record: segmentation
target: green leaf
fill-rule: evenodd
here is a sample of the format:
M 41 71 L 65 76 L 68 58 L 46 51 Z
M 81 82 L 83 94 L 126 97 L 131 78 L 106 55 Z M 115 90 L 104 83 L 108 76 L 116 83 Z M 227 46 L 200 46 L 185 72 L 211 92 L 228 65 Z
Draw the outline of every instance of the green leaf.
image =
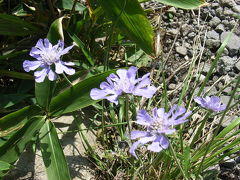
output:
M 83 79 L 88 75 L 89 71 L 87 70 L 81 70 L 70 76 L 68 76 L 68 78 L 71 82 L 78 81 L 78 82 L 82 79 Z M 66 90 L 70 86 L 66 79 L 65 78 L 63 79 L 59 82 L 56 85 L 56 87 L 54 91 L 54 96 L 57 95 L 64 90 Z
M 32 95 L 24 94 L 0 94 L 0 108 L 7 108 L 14 105 L 18 103 L 24 99 L 31 96 Z
M 1 118 L 0 119 L 0 138 L 2 135 L 2 133 L 6 133 L 7 132 L 2 132 L 10 128 L 12 128 L 20 123 L 22 124 L 24 121 L 34 116 L 41 114 L 41 110 L 38 106 L 32 105 L 33 106 L 28 106 L 15 112 L 9 114 Z
M 3 161 L 0 161 L 0 178 L 4 176 L 6 174 L 9 169 L 13 167 L 12 165 Z
M 71 180 L 70 176 L 69 171 L 65 157 L 60 143 L 57 134 L 56 129 L 54 125 L 51 121 L 47 120 L 42 128 L 40 132 L 40 144 L 42 155 L 47 172 L 48 178 L 50 180 Z
M 73 10 L 72 9 L 74 2 L 71 0 L 58 0 L 56 4 L 57 7 L 61 9 L 69 10 Z M 75 7 L 75 11 L 81 11 L 81 12 L 85 10 L 86 8 L 84 5 L 78 2 L 77 2 Z
M 97 101 L 91 99 L 90 94 L 91 89 L 93 88 L 97 88 L 101 82 L 105 81 L 107 76 L 111 73 L 115 72 L 113 71 L 107 71 L 109 72 L 102 73 L 95 76 L 93 76 L 78 83 L 72 87 L 64 91 L 60 94 L 52 99 L 49 109 L 51 115 L 55 116 L 60 115 L 64 113 L 72 112 L 79 109 L 86 107 L 93 104 L 97 102 Z
M 56 44 L 58 41 L 59 40 L 64 40 L 64 36 L 63 32 L 62 21 L 64 17 L 63 17 L 56 19 L 51 25 L 49 31 L 47 35 L 47 39 L 49 39 L 49 40 L 52 44 Z
M 71 32 L 68 33 L 69 35 L 72 39 L 82 51 L 85 56 L 90 64 L 91 64 L 93 67 L 94 63 L 92 56 L 90 52 L 85 45 L 76 35 L 71 33 Z
M 176 7 L 184 9 L 192 9 L 200 7 L 204 5 L 206 5 L 208 4 L 204 1 L 206 0 L 155 0 L 161 3 Z
M 146 16 L 138 1 L 136 0 L 99 0 L 100 3 L 102 7 L 107 15 L 118 28 L 127 36 L 137 44 L 140 48 L 144 50 L 147 54 L 154 55 L 154 34 L 151 25 Z
M 28 50 L 20 50 L 22 51 L 17 51 L 11 52 L 5 55 L 1 55 L 0 58 L 0 60 L 3 60 L 13 58 L 21 55 L 25 55 L 30 51 Z
M 0 147 L 0 160 L 4 161 L 8 163 L 14 163 L 18 158 L 25 148 L 28 143 L 35 137 L 37 131 L 39 131 L 43 125 L 45 121 L 43 116 L 36 116 L 31 119 L 20 129 L 14 134 L 1 146 Z
M 152 61 L 151 57 L 150 57 L 144 53 L 145 52 L 140 49 L 139 51 L 138 51 L 134 54 L 128 58 L 127 57 L 127 61 L 131 62 L 132 63 L 136 66 L 140 68 L 140 67 L 144 67 Z
M 215 137 L 211 146 L 209 149 L 209 152 L 213 152 L 217 150 L 215 149 L 222 149 L 222 148 L 227 141 L 233 137 L 233 136 L 238 134 L 237 132 L 233 134 L 228 137 L 226 135 L 231 132 L 237 127 L 239 126 L 240 122 L 240 118 L 237 118 L 237 119 L 233 121 L 226 127 Z M 192 157 L 192 161 L 196 161 L 203 156 L 206 150 L 207 146 L 202 146 L 202 147 L 197 149 L 194 153 L 194 156 Z
M 182 163 L 182 165 L 183 169 L 187 176 L 189 176 L 189 172 L 191 171 L 189 171 L 191 167 L 191 154 L 190 147 L 188 146 L 184 148 Z
M 55 86 L 55 82 L 48 80 L 47 76 L 44 81 L 45 82 L 39 83 L 35 83 L 35 94 L 37 102 L 40 106 L 45 108 L 47 110 L 52 97 Z
M 7 76 L 20 79 L 34 79 L 32 75 L 25 73 L 18 72 L 5 70 L 0 70 L 0 76 Z
M 41 31 L 36 27 L 25 21 L 15 16 L 4 14 L 0 14 L 0 35 L 20 36 L 24 36 L 37 33 Z

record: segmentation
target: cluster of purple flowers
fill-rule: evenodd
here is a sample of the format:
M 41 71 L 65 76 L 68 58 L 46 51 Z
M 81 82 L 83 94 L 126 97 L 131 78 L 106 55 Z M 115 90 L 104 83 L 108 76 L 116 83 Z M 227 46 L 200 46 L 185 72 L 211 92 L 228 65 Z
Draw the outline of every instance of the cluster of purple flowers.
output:
M 64 49 L 64 42 L 60 40 L 59 40 L 57 44 L 53 46 L 49 41 L 48 39 L 39 39 L 36 45 L 32 48 L 30 52 L 30 56 L 34 57 L 37 61 L 33 61 L 25 60 L 23 63 L 23 67 L 26 72 L 33 71 L 39 68 L 41 70 L 39 70 L 35 72 L 34 71 L 35 81 L 39 83 L 44 81 L 45 77 L 48 76 L 49 81 L 53 81 L 57 79 L 57 77 L 56 73 L 59 74 L 65 73 L 69 75 L 73 75 L 76 71 L 72 68 L 66 66 L 72 66 L 75 64 L 71 62 L 65 62 L 60 59 L 62 55 L 68 53 L 70 49 L 71 50 L 73 46 L 70 46 Z M 55 72 L 53 71 L 51 66 L 54 64 L 55 66 Z
M 150 145 L 148 145 L 147 149 L 154 152 L 159 152 L 163 150 L 163 149 L 167 149 L 169 145 L 169 141 L 166 136 L 166 135 L 174 133 L 176 130 L 173 126 L 181 124 L 187 121 L 187 117 L 191 115 L 192 111 L 186 112 L 185 108 L 180 106 L 174 105 L 167 114 L 164 109 L 165 108 L 159 108 L 161 109 L 154 108 L 152 111 L 152 116 L 149 115 L 145 110 L 141 110 L 138 112 L 136 124 L 142 125 L 146 127 L 146 131 L 132 131 L 131 134 L 131 139 L 139 139 L 135 142 L 134 142 L 130 149 L 130 153 L 134 156 L 137 157 L 135 153 L 135 149 L 140 145 L 143 145 L 147 143 L 152 142 Z
M 164 108 L 153 108 L 151 117 L 145 110 L 139 110 L 136 123 L 145 127 L 144 131 L 135 130 L 131 132 L 131 139 L 133 140 L 137 139 L 137 141 L 133 143 L 130 149 L 130 153 L 137 158 L 135 151 L 137 147 L 151 142 L 151 144 L 147 146 L 147 149 L 154 152 L 159 152 L 169 147 L 169 139 L 165 136 L 175 132 L 176 130 L 174 126 L 184 123 L 191 114 L 191 111 L 187 111 L 184 107 L 173 105 L 169 112 L 165 112 Z M 124 93 L 150 98 L 154 95 L 157 90 L 155 86 L 151 85 L 150 73 L 145 74 L 142 78 L 136 78 L 138 69 L 132 66 L 128 70 L 124 69 L 120 69 L 116 71 L 116 74 L 112 73 L 106 78 L 107 82 L 102 82 L 100 85 L 100 89 L 93 88 L 90 93 L 91 98 L 95 100 L 102 99 L 106 99 L 113 103 L 118 104 L 118 97 Z M 56 73 L 59 74 L 65 73 L 71 75 L 75 73 L 74 69 L 66 66 L 72 66 L 75 64 L 71 62 L 65 62 L 60 59 L 62 55 L 68 53 L 73 46 L 70 46 L 64 49 L 64 42 L 59 40 L 57 44 L 53 46 L 48 39 L 41 39 L 37 42 L 36 46 L 31 49 L 30 55 L 36 59 L 36 61 L 25 60 L 23 64 L 24 70 L 28 72 L 41 68 L 34 73 L 36 83 L 43 82 L 47 75 L 50 81 L 56 80 L 57 76 Z M 211 97 L 195 97 L 194 101 L 204 108 L 208 109 L 215 112 L 226 110 L 226 105 L 220 103 L 220 97 L 213 96 Z M 53 64 L 55 65 L 55 73 L 52 69 Z
M 164 108 L 156 109 L 155 107 L 152 111 L 152 117 L 145 110 L 141 110 L 138 112 L 137 119 L 136 123 L 145 127 L 144 131 L 135 130 L 131 132 L 131 139 L 133 140 L 137 139 L 137 141 L 133 143 L 129 151 L 133 156 L 137 158 L 135 151 L 137 147 L 152 142 L 147 147 L 148 150 L 155 152 L 159 152 L 163 150 L 168 148 L 169 144 L 169 139 L 165 136 L 175 132 L 176 130 L 174 126 L 184 123 L 191 114 L 193 112 L 187 110 L 181 106 L 173 105 L 169 112 L 165 112 Z M 124 93 L 150 98 L 154 95 L 157 89 L 156 87 L 150 85 L 151 83 L 149 76 L 149 73 L 145 75 L 141 78 L 136 78 L 137 68 L 132 66 L 128 70 L 122 69 L 117 70 L 116 74 L 110 74 L 107 78 L 107 82 L 102 82 L 100 85 L 100 89 L 95 88 L 91 90 L 90 94 L 91 98 L 95 100 L 102 99 L 106 99 L 113 103 L 118 104 L 118 97 Z M 205 108 L 216 112 L 224 110 L 226 106 L 221 104 L 219 97 L 214 96 L 212 97 L 196 97 L 194 100 L 201 106 Z
M 107 82 L 102 82 L 100 85 L 100 89 L 95 88 L 91 90 L 90 94 L 91 98 L 95 100 L 102 99 L 106 99 L 113 103 L 118 104 L 118 96 L 119 96 L 124 93 L 131 94 L 148 98 L 151 98 L 155 93 L 157 89 L 156 87 L 150 85 L 151 82 L 149 78 L 150 73 L 149 73 L 145 75 L 141 78 L 136 78 L 137 68 L 132 66 L 128 70 L 124 69 L 121 69 L 117 70 L 116 74 L 110 74 L 107 78 Z

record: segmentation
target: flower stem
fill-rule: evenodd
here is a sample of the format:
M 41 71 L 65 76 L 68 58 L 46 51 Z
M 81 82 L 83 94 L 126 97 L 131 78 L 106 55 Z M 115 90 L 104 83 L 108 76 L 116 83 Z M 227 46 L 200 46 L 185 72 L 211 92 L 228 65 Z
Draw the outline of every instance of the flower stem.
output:
M 102 109 L 103 107 L 101 114 L 101 125 L 103 137 L 104 142 L 107 138 L 106 137 L 106 131 L 105 124 L 106 126 L 105 120 L 105 116 L 104 112 L 106 111 L 105 102 L 104 98 L 102 101 Z
M 63 72 L 63 75 L 66 80 L 70 85 L 70 86 L 74 86 L 73 85 L 71 82 Z
M 129 113 L 129 98 L 127 94 L 125 97 L 125 119 L 127 123 L 129 131 L 130 133 L 131 129 L 131 126 L 129 120 L 129 116 L 128 111 Z
M 183 169 L 179 161 L 173 148 L 171 142 L 169 142 L 170 149 L 177 164 L 185 180 L 189 180 L 188 179 L 185 174 Z

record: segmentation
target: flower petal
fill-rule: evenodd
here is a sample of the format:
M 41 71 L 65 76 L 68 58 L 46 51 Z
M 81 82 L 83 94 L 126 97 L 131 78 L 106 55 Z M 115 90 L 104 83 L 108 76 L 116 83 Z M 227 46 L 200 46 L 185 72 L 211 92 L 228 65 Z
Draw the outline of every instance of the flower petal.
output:
M 131 131 L 131 137 L 129 138 L 134 139 L 136 139 L 147 135 L 149 133 L 145 131 L 139 131 L 135 130 L 137 131 Z
M 153 142 L 152 144 L 148 145 L 147 149 L 154 152 L 159 152 L 163 150 L 163 148 L 161 147 L 159 142 Z
M 62 61 L 57 61 L 59 62 L 55 62 L 55 69 L 56 67 L 55 71 L 56 73 L 61 74 L 64 72 L 69 75 L 73 75 L 75 72 L 76 71 L 72 68 L 66 67 L 68 66 L 63 65 Z
M 129 152 L 134 156 L 137 158 L 135 151 L 135 150 L 138 146 L 138 145 L 142 144 L 140 145 L 143 145 L 147 143 L 155 140 L 156 138 L 156 136 L 148 136 L 146 137 L 140 138 L 138 141 L 134 142 L 130 148 Z
M 47 74 L 48 70 L 48 68 L 45 68 L 40 71 L 37 71 L 34 73 L 35 79 L 36 82 L 39 83 L 43 82 Z
M 37 69 L 42 63 L 41 61 L 33 61 L 25 60 L 23 63 L 23 69 L 27 72 Z
M 67 47 L 61 51 L 60 50 L 60 55 L 63 55 L 68 53 L 74 46 L 74 45 Z
M 41 50 L 44 50 L 45 48 L 43 43 L 43 39 L 39 39 L 35 46 L 37 48 Z
M 131 82 L 134 82 L 136 77 L 136 75 L 138 68 L 136 67 L 132 66 L 127 70 L 127 74 L 128 80 L 129 78 Z
M 120 79 L 126 79 L 127 74 L 127 70 L 125 69 L 118 69 L 116 72 Z
M 194 101 L 200 105 L 204 102 L 203 98 L 199 97 L 195 97 L 194 100 Z
M 161 146 L 163 149 L 167 149 L 169 145 L 169 141 L 163 134 L 160 138 L 160 142 L 159 140 Z
M 141 96 L 147 98 L 151 98 L 155 93 L 157 89 L 156 87 L 152 86 L 147 86 L 149 87 L 141 88 L 135 88 L 133 92 L 134 95 Z
M 148 146 L 148 150 L 150 150 L 154 152 L 159 152 L 163 150 L 163 149 L 167 149 L 169 145 L 169 141 L 168 140 L 165 136 L 161 135 L 159 136 L 154 140 L 152 144 Z
M 139 110 L 138 114 L 137 115 L 137 119 L 136 123 L 142 125 L 150 126 L 153 121 L 152 117 L 150 116 L 149 115 L 146 111 L 147 110 Z
M 44 47 L 48 49 L 51 49 L 52 47 L 52 45 L 46 37 L 44 40 Z
M 48 79 L 51 81 L 53 81 L 57 79 L 57 76 L 55 72 L 54 72 L 50 69 L 48 73 Z
M 164 108 L 161 108 L 157 109 L 157 115 L 160 119 L 164 119 L 165 113 L 165 112 Z
M 141 142 L 139 141 L 137 141 L 133 143 L 129 150 L 130 154 L 133 156 L 138 159 L 135 151 L 137 148 L 139 144 L 140 146 Z
M 63 64 L 67 66 L 74 66 L 75 64 L 76 63 L 70 62 L 66 62 L 62 61 Z
M 90 97 L 94 100 L 104 99 L 106 96 L 107 95 L 109 94 L 105 92 L 107 91 L 103 90 L 101 90 L 96 88 L 92 88 L 94 89 L 91 89 L 90 93 Z

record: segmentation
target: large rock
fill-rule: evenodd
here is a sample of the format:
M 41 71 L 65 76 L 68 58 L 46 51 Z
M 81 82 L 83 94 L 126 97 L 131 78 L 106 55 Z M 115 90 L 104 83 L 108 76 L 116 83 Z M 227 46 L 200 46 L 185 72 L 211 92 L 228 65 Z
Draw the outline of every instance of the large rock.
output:
M 225 31 L 224 25 L 222 24 L 220 24 L 215 28 L 216 32 L 221 33 Z
M 228 7 L 232 7 L 236 6 L 236 2 L 233 0 L 220 0 L 220 2 L 224 8 L 225 6 Z
M 186 47 L 182 46 L 178 46 L 177 48 L 176 46 L 176 52 L 179 53 L 179 54 L 184 56 L 187 55 L 187 51 Z
M 240 72 L 240 61 L 238 61 L 235 65 L 235 69 L 239 72 Z
M 209 31 L 207 34 L 207 38 L 217 40 L 219 40 L 219 36 L 220 37 L 218 33 L 216 31 L 212 30 L 213 31 Z
M 215 16 L 209 23 L 209 25 L 212 27 L 216 27 L 219 23 L 220 25 L 221 20 L 217 17 Z
M 240 37 L 233 33 L 229 41 L 228 42 L 227 47 L 229 51 L 229 55 L 232 56 L 237 55 L 238 52 L 240 48 Z M 223 43 L 223 42 L 226 38 L 229 33 L 230 32 L 223 32 L 221 35 L 221 43 Z
M 236 62 L 236 58 L 232 58 L 228 56 L 225 56 L 221 57 L 219 61 L 218 72 L 223 75 L 226 74 L 227 74 L 227 72 L 233 71 L 233 68 Z

